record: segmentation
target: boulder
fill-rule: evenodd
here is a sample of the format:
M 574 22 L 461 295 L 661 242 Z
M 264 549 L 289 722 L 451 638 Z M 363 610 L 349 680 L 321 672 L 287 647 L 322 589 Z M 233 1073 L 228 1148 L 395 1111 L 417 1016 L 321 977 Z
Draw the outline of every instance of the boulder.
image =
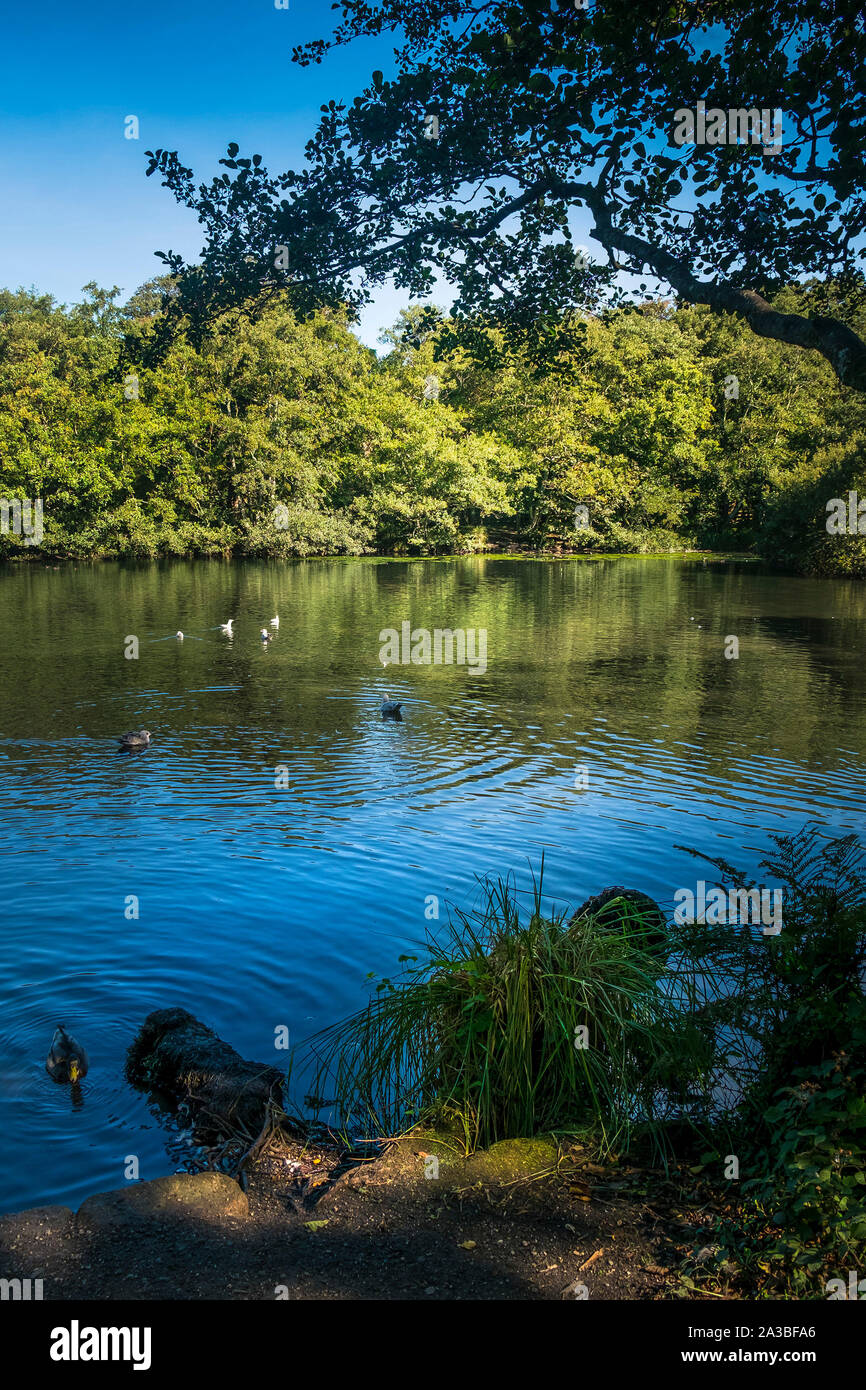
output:
M 497 1190 L 506 1185 L 556 1171 L 559 1158 L 558 1144 L 550 1137 L 505 1140 L 465 1157 L 460 1153 L 453 1136 L 439 1131 L 419 1128 L 391 1143 L 384 1153 L 368 1162 L 355 1166 L 339 1177 L 332 1191 L 324 1195 L 319 1204 L 325 1210 L 347 1190 L 370 1190 L 397 1185 L 405 1195 L 432 1201 L 439 1200 L 443 1192 L 474 1188 Z
M 574 929 L 581 920 L 590 917 L 601 927 L 613 930 L 621 930 L 623 923 L 627 921 L 619 907 L 615 905 L 617 899 L 624 899 L 641 913 L 643 924 L 643 940 L 648 950 L 655 950 L 667 942 L 667 919 L 659 905 L 648 895 L 639 890 L 613 885 L 585 901 L 574 913 L 569 922 L 569 930 Z
M 78 1224 L 94 1230 L 136 1224 L 154 1220 L 195 1218 L 209 1223 L 249 1216 L 248 1198 L 235 1181 L 225 1174 L 202 1172 L 195 1174 L 182 1174 L 131 1184 L 126 1187 L 90 1197 L 80 1207 L 77 1216 Z

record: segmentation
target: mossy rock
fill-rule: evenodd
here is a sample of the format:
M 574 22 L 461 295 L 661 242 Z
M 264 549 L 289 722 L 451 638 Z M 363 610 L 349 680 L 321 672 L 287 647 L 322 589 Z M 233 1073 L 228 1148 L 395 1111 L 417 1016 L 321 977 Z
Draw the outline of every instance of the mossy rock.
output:
M 548 1173 L 555 1169 L 559 1154 L 557 1142 L 549 1137 L 503 1140 L 484 1150 L 478 1150 L 467 1157 L 459 1151 L 452 1136 L 439 1130 L 418 1129 L 397 1141 L 380 1157 L 351 1171 L 341 1181 L 342 1186 L 354 1189 L 395 1185 L 418 1197 L 434 1200 L 444 1192 L 472 1187 L 497 1188 L 504 1184 Z
M 612 886 L 586 900 L 573 914 L 568 923 L 568 930 L 576 930 L 582 920 L 592 919 L 595 925 L 610 931 L 622 932 L 649 951 L 655 951 L 663 947 L 668 939 L 666 916 L 657 903 L 647 894 L 639 890 L 617 886 Z M 623 911 L 622 900 L 640 913 L 642 921 L 642 929 Z
M 532 1139 L 510 1139 L 497 1142 L 488 1149 L 478 1151 L 462 1161 L 461 1175 L 464 1181 L 492 1186 L 532 1177 L 549 1172 L 556 1167 L 559 1154 L 558 1144 L 548 1137 L 537 1137 Z
M 179 1174 L 139 1183 L 88 1198 L 78 1210 L 77 1223 L 90 1228 L 112 1227 L 168 1219 L 194 1219 L 211 1224 L 230 1218 L 244 1218 L 249 1214 L 248 1198 L 235 1181 L 223 1174 L 204 1172 L 195 1174 Z

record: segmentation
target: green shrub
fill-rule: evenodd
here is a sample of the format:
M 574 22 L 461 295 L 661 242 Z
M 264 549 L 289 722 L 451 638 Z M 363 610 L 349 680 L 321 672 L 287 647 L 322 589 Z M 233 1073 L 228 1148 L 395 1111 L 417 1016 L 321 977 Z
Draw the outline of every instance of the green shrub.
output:
M 726 1142 L 712 1158 L 716 1172 L 725 1149 L 740 1159 L 740 1183 L 729 1185 L 730 1209 L 716 1220 L 712 1236 L 701 1226 L 697 1242 L 718 1244 L 716 1265 L 756 1297 L 826 1297 L 826 1280 L 866 1266 L 866 910 L 866 887 L 861 868 L 862 850 L 854 835 L 823 842 L 817 826 L 807 826 L 795 836 L 775 836 L 777 849 L 763 864 L 784 887 L 784 924 L 779 937 L 755 938 L 740 928 L 709 927 L 682 938 L 682 947 L 705 986 L 705 1001 L 698 1015 L 704 1028 L 714 1031 L 720 1064 L 736 1075 L 740 1088 L 735 1109 L 717 1125 Z M 715 861 L 727 883 L 750 887 L 747 879 L 723 861 Z M 712 1267 L 696 1264 L 691 1274 L 699 1281 L 715 1276 Z
M 314 1038 L 317 1092 L 334 1091 L 343 1122 L 350 1128 L 359 1122 L 389 1132 L 411 1121 L 457 1121 L 468 1149 L 506 1139 L 594 1126 L 602 1151 L 624 1146 L 633 1134 L 649 1132 L 661 1147 L 670 1086 L 682 1094 L 687 1079 L 702 1075 L 707 1059 L 695 1049 L 699 1040 L 672 998 L 665 963 L 667 948 L 653 917 L 625 898 L 606 905 L 602 920 L 590 914 L 568 923 L 564 914 L 549 916 L 542 911 L 540 882 L 534 885 L 532 908 L 524 922 L 511 883 L 485 881 L 480 909 L 471 913 L 455 912 L 441 937 L 427 941 L 423 963 L 409 965 L 402 981 L 381 981 L 368 1008 Z

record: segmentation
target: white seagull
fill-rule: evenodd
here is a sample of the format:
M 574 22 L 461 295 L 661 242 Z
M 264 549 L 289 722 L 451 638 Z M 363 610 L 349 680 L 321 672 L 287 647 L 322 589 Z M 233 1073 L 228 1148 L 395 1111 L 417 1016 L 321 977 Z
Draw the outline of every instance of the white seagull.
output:
M 275 615 L 270 621 L 270 624 L 272 627 L 279 628 L 280 622 L 279 615 Z
M 221 627 L 222 632 L 230 636 L 232 636 L 233 619 L 229 619 L 226 623 L 222 624 Z

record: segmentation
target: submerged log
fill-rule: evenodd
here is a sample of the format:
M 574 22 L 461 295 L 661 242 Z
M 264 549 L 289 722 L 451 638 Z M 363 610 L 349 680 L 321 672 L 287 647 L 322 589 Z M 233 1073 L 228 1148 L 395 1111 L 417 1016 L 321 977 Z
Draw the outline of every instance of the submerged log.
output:
M 271 1066 L 245 1060 L 228 1044 L 184 1008 L 172 1008 L 154 1011 L 145 1020 L 127 1053 L 125 1072 L 128 1080 L 139 1089 L 158 1089 L 178 1101 L 187 1101 L 197 1132 L 227 1135 L 242 1128 L 255 1137 L 263 1129 L 271 1105 L 281 1105 L 282 1074 Z

